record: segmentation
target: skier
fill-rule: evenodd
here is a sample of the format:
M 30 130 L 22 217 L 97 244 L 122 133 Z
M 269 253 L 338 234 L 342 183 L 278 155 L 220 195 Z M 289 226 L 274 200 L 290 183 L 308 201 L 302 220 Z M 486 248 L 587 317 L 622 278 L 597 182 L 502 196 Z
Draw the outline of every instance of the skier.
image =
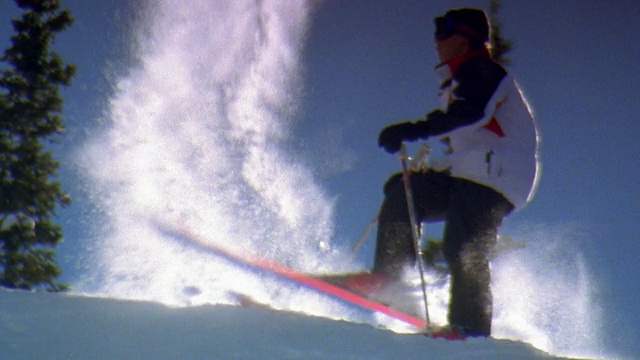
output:
M 448 316 L 449 328 L 463 336 L 491 336 L 492 302 L 489 256 L 497 240 L 497 233 L 504 217 L 528 203 L 533 195 L 538 174 L 537 147 L 538 138 L 534 120 L 515 82 L 505 69 L 491 58 L 488 45 L 491 26 L 484 11 L 472 8 L 452 9 L 435 20 L 435 43 L 441 64 L 436 67 L 444 108 L 432 111 L 419 121 L 399 123 L 384 128 L 379 135 L 379 145 L 390 153 L 399 152 L 402 142 L 436 137 L 447 143 L 450 148 L 446 155 L 425 172 L 412 172 L 410 177 L 416 215 L 416 223 L 444 221 L 443 250 L 451 275 L 451 290 Z M 394 279 L 401 278 L 405 266 L 413 266 L 416 260 L 402 174 L 395 174 L 384 185 L 384 200 L 380 211 L 373 273 Z

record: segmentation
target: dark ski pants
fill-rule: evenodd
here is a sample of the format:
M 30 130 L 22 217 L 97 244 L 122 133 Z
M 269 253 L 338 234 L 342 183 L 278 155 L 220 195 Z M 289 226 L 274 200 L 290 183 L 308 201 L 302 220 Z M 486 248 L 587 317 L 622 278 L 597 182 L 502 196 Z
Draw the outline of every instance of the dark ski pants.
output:
M 451 177 L 448 172 L 429 171 L 410 175 L 417 223 L 444 221 L 443 250 L 451 275 L 451 289 L 448 318 L 450 324 L 461 327 L 471 336 L 489 336 L 491 332 L 492 304 L 491 281 L 489 255 L 496 244 L 498 229 L 504 219 L 513 209 L 512 204 L 496 191 L 490 188 L 464 179 Z M 416 259 L 409 219 L 402 174 L 396 174 L 387 181 L 384 188 L 385 197 L 380 211 L 374 267 L 374 271 L 393 277 L 399 277 L 404 266 L 414 264 Z

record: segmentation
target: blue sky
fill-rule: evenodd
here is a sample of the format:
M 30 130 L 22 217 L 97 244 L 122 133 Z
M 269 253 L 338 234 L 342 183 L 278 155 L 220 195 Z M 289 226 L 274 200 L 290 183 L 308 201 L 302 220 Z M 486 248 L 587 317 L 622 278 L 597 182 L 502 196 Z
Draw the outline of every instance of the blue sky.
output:
M 606 309 L 608 329 L 638 335 L 640 281 L 640 203 L 639 118 L 640 69 L 639 4 L 633 0 L 611 2 L 567 0 L 525 2 L 505 1 L 501 14 L 504 35 L 516 42 L 510 68 L 530 101 L 542 136 L 541 153 L 543 171 L 535 202 L 506 219 L 504 231 L 517 237 L 531 228 L 542 228 L 556 233 L 570 249 L 581 253 L 598 284 L 598 299 Z M 300 153 L 300 161 L 310 166 L 329 196 L 336 197 L 336 238 L 356 240 L 372 218 L 382 200 L 381 187 L 388 176 L 400 168 L 397 160 L 376 147 L 378 131 L 392 122 L 417 119 L 438 105 L 436 80 L 432 70 L 437 62 L 432 36 L 432 18 L 452 7 L 487 6 L 490 1 L 348 1 L 326 0 L 314 10 L 302 55 L 304 91 L 292 132 L 291 150 Z M 59 38 L 57 49 L 66 60 L 79 66 L 78 76 L 72 87 L 64 92 L 68 134 L 55 150 L 63 161 L 62 184 L 75 198 L 74 206 L 59 212 L 66 236 L 59 255 L 67 281 L 73 282 L 82 270 L 77 268 L 92 235 L 91 225 L 99 216 L 87 204 L 85 189 L 78 181 L 73 160 L 79 146 L 98 127 L 115 78 L 124 73 L 135 43 L 131 41 L 136 17 L 135 6 L 124 0 L 110 1 L 67 0 L 62 3 L 72 11 L 77 23 Z M 10 30 L 6 15 L 12 6 L 7 0 L 0 5 L 0 44 L 4 46 Z M 374 244 L 370 239 L 363 252 L 364 259 L 372 254 Z

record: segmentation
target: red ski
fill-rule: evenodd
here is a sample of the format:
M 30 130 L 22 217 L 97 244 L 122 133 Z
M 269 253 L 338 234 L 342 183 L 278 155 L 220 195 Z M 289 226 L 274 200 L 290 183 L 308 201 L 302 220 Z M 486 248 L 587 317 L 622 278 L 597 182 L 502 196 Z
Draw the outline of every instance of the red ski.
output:
M 208 241 L 200 236 L 189 231 L 161 223 L 157 223 L 158 228 L 166 234 L 188 241 L 193 244 L 239 264 L 271 273 L 307 287 L 332 296 L 345 302 L 374 312 L 383 314 L 411 325 L 421 331 L 428 332 L 428 324 L 424 319 L 393 308 L 387 305 L 368 298 L 353 291 L 335 284 L 331 277 L 318 277 L 302 273 L 271 260 L 245 254 L 240 254 Z

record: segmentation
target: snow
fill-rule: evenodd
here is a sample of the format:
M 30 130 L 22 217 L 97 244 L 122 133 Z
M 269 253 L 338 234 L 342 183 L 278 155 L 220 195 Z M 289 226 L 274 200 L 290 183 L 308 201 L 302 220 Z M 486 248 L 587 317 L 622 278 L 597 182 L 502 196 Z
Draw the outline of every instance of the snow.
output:
M 345 271 L 367 267 L 348 262 L 350 242 L 334 238 L 335 202 L 309 166 L 290 154 L 293 114 L 302 102 L 299 48 L 310 20 L 311 2 L 253 2 L 192 0 L 189 7 L 177 0 L 148 3 L 148 24 L 142 24 L 135 64 L 117 82 L 105 112 L 106 124 L 87 139 L 77 158 L 92 203 L 91 238 L 79 248 L 80 275 L 72 286 L 76 294 L 32 293 L 0 290 L 0 359 L 389 359 L 553 359 L 548 353 L 601 357 L 600 308 L 594 300 L 590 270 L 563 242 L 560 247 L 550 233 L 563 240 L 563 231 L 543 229 L 533 234 L 515 232 L 532 245 L 500 258 L 494 268 L 494 339 L 478 339 L 461 342 L 428 339 L 420 335 L 403 333 L 394 323 L 315 292 L 285 284 L 279 279 L 227 263 L 189 239 L 180 239 L 160 230 L 152 222 L 180 223 L 211 241 L 235 251 L 258 254 L 304 272 Z M 438 323 L 446 322 L 447 284 L 429 283 L 430 318 Z M 228 291 L 239 291 L 288 312 L 236 306 Z M 396 331 L 381 329 L 382 324 Z
M 429 339 L 421 335 L 398 334 L 369 325 L 335 320 L 296 313 L 226 305 L 208 305 L 189 307 L 171 307 L 157 303 L 94 297 L 78 294 L 58 294 L 0 290 L 0 359 L 26 359 L 391 359 L 560 359 L 519 341 L 488 339 L 474 339 L 466 341 L 453 341 Z

